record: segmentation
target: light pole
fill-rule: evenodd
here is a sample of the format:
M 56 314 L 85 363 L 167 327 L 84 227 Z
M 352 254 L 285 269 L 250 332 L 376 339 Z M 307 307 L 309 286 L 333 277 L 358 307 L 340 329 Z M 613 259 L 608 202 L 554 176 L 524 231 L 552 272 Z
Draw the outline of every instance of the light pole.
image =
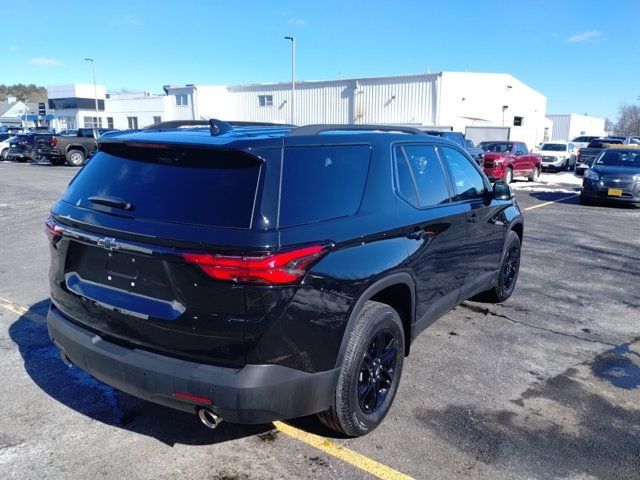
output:
M 292 52 L 291 53 L 292 70 L 291 75 L 292 75 L 291 86 L 291 114 L 290 123 L 295 124 L 295 79 L 295 38 L 291 36 L 285 36 L 284 38 L 291 41 Z
M 91 58 L 85 58 L 84 60 L 92 63 L 93 79 L 94 90 L 95 110 L 95 112 L 94 131 L 97 131 L 98 125 L 98 115 L 99 115 L 97 90 L 96 79 L 95 64 L 95 60 Z

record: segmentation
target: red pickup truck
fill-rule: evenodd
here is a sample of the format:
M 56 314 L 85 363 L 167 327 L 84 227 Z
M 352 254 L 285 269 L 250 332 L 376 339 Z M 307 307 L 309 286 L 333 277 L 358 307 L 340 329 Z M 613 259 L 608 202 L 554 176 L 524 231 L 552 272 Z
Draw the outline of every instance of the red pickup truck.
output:
M 483 144 L 484 153 L 483 158 L 484 172 L 490 180 L 502 180 L 509 185 L 514 177 L 527 177 L 530 182 L 537 181 L 541 170 L 541 157 L 539 154 L 531 153 L 523 142 L 497 141 Z

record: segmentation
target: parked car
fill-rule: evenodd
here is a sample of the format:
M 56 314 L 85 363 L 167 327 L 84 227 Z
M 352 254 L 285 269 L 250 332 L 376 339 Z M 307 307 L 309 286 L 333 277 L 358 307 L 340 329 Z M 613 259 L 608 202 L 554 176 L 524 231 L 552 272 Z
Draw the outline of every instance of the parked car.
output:
M 580 203 L 589 204 L 594 200 L 603 200 L 619 202 L 640 204 L 640 147 L 624 146 L 607 148 L 600 153 L 584 175 L 580 197 Z
M 465 148 L 470 155 L 474 158 L 479 165 L 482 166 L 483 162 L 482 156 L 484 152 L 482 148 L 475 147 L 471 140 L 465 139 Z
M 587 148 L 583 148 L 578 151 L 575 170 L 575 174 L 578 176 L 582 176 L 602 150 L 612 145 L 622 145 L 624 140 L 611 138 L 599 138 L 591 141 Z
M 9 148 L 4 159 L 24 162 L 25 161 L 39 161 L 41 157 L 37 148 L 37 142 L 42 134 L 34 133 L 24 133 L 11 137 L 9 140 Z
M 0 134 L 0 159 L 2 160 L 6 160 L 6 157 L 8 153 L 10 145 L 10 139 L 14 136 L 11 134 L 5 133 L 1 133 L 3 134 Z
M 606 138 L 621 140 L 623 145 L 640 145 L 640 140 L 635 136 L 626 136 L 614 135 L 610 135 Z
M 436 136 L 450 140 L 457 144 L 466 150 L 476 162 L 480 165 L 482 165 L 482 160 L 480 156 L 483 153 L 481 149 L 476 149 L 473 144 L 470 140 L 466 140 L 465 136 L 460 132 L 449 131 L 429 130 L 424 131 L 429 135 Z
M 590 136 L 582 135 L 584 136 L 579 136 L 574 138 L 571 142 L 577 150 L 581 149 L 582 148 L 587 148 L 589 143 L 590 142 L 595 139 L 599 138 L 599 136 Z
M 494 142 L 484 147 L 483 162 L 484 160 L 484 172 L 490 180 L 501 180 L 507 184 L 511 183 L 514 177 L 526 177 L 529 181 L 533 182 L 537 181 L 542 168 L 541 156 L 536 153 L 530 153 L 526 145 L 522 142 Z
M 577 151 L 572 143 L 561 141 L 552 141 L 542 143 L 539 147 L 533 150 L 536 153 L 540 154 L 542 158 L 542 169 L 552 169 L 556 171 L 566 169 L 570 169 L 575 168 L 576 163 Z
M 47 137 L 48 143 L 39 147 L 39 151 L 43 158 L 48 160 L 55 165 L 61 165 L 66 162 L 72 166 L 83 166 L 86 160 L 96 149 L 96 139 L 99 135 L 110 131 L 110 129 L 79 128 L 74 136 L 64 135 L 51 135 Z
M 240 423 L 261 423 L 317 413 L 326 426 L 353 437 L 368 433 L 383 421 L 396 394 L 405 359 L 416 336 L 444 313 L 469 297 L 500 303 L 511 296 L 517 280 L 523 231 L 522 215 L 509 186 L 499 183 L 492 185 L 461 146 L 407 127 L 370 126 L 238 127 L 212 119 L 210 128 L 140 131 L 99 140 L 99 150 L 74 179 L 46 221 L 52 259 L 49 277 L 52 301 L 47 320 L 49 335 L 66 361 L 82 368 L 103 382 L 144 399 L 198 415 L 204 424 L 213 428 L 223 419 Z

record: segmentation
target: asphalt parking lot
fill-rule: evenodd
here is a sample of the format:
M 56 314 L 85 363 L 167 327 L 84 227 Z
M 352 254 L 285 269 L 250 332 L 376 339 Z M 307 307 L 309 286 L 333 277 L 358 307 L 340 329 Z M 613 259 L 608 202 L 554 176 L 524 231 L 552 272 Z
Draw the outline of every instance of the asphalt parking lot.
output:
M 224 423 L 214 431 L 204 428 L 194 416 L 138 400 L 102 384 L 77 369 L 65 367 L 49 340 L 42 320 L 48 308 L 48 248 L 42 225 L 49 208 L 75 173 L 75 168 L 6 163 L 0 164 L 0 376 L 6 380 L 0 392 L 0 470 L 3 478 L 199 478 L 224 479 L 305 478 L 372 478 L 372 472 L 383 478 L 472 478 L 495 479 L 532 478 L 611 479 L 640 478 L 640 209 L 612 206 L 579 206 L 576 194 L 577 183 L 571 174 L 543 174 L 539 183 L 516 182 L 517 197 L 525 215 L 525 238 L 520 278 L 514 297 L 500 305 L 466 302 L 425 331 L 412 347 L 394 406 L 381 428 L 360 439 L 338 438 L 309 417 L 277 425 L 241 426 Z

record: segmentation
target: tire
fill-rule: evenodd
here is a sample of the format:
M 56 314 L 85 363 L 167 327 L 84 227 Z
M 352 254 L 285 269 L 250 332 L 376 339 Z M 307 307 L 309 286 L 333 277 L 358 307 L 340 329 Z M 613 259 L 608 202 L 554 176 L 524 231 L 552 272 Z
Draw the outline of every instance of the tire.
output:
M 503 177 L 503 182 L 508 185 L 512 182 L 513 178 L 513 171 L 511 167 L 508 167 L 505 172 L 504 176 Z
M 66 159 L 69 165 L 73 166 L 78 167 L 83 165 L 85 161 L 85 155 L 83 151 L 75 149 L 69 150 L 66 154 Z
M 539 168 L 535 167 L 534 170 L 531 175 L 528 176 L 528 181 L 531 182 L 537 182 L 540 174 L 540 172 Z
M 0 152 L 0 158 L 4 161 L 6 161 L 6 158 L 8 153 L 8 149 L 6 148 Z
M 512 230 L 509 231 L 505 240 L 505 245 L 496 284 L 490 289 L 475 296 L 472 300 L 490 303 L 500 303 L 505 301 L 512 295 L 516 285 L 519 272 L 521 248 L 521 243 L 518 234 Z M 507 278 L 510 273 L 511 275 Z
M 394 400 L 402 373 L 405 343 L 403 327 L 399 314 L 391 306 L 368 300 L 360 313 L 350 334 L 341 371 L 331 407 L 327 410 L 317 414 L 322 423 L 333 430 L 351 437 L 357 437 L 369 433 L 382 423 Z
M 579 203 L 582 205 L 588 206 L 592 204 L 592 203 L 591 199 L 581 194 L 580 193 L 579 199 Z

